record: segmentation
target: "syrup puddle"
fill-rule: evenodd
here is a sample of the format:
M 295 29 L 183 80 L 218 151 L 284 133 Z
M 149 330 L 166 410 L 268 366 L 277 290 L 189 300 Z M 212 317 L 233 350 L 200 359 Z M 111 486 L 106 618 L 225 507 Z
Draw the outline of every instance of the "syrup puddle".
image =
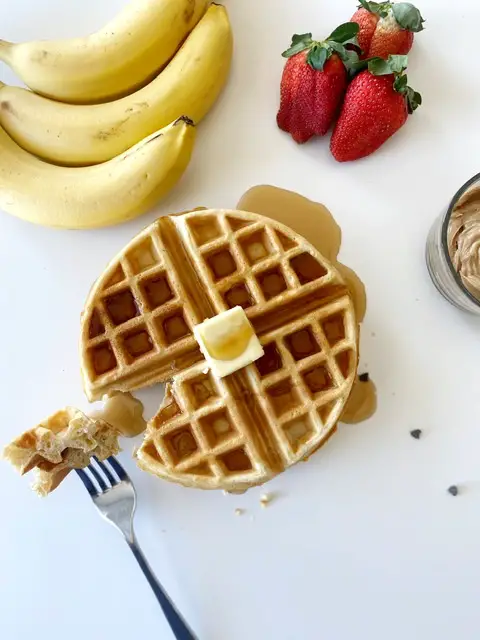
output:
M 103 407 L 91 413 L 91 418 L 101 419 L 113 426 L 120 434 L 126 437 L 134 437 L 145 431 L 147 424 L 143 417 L 143 413 L 144 409 L 143 404 L 129 393 L 116 392 L 110 396 L 103 397 Z

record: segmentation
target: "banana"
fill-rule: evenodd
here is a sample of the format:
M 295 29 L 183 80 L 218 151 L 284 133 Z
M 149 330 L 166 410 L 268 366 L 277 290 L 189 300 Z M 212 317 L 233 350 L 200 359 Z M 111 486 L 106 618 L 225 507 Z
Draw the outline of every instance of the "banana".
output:
M 41 41 L 15 44 L 0 40 L 0 59 L 8 64 L 31 89 L 38 93 L 57 100 L 77 104 L 95 103 L 115 99 L 133 92 L 145 84 L 159 72 L 172 57 L 187 35 L 199 21 L 211 0 L 131 0 L 125 9 L 101 30 L 85 38 L 55 41 Z
M 0 127 L 0 209 L 32 223 L 61 228 L 80 229 L 103 227 L 127 221 L 149 209 L 179 180 L 189 163 L 195 139 L 195 128 L 188 118 L 182 117 L 164 129 L 153 134 L 121 155 L 103 164 L 84 168 L 67 168 L 48 164 L 24 151 Z
M 118 155 L 145 137 L 185 114 L 197 124 L 213 105 L 226 81 L 232 56 L 233 40 L 227 13 L 223 6 L 212 5 L 189 36 L 175 57 L 161 74 L 148 85 L 134 94 L 113 102 L 97 105 L 68 105 L 49 100 L 24 89 L 0 84 L 0 124 L 22 148 L 50 162 L 70 166 L 80 166 L 104 162 Z

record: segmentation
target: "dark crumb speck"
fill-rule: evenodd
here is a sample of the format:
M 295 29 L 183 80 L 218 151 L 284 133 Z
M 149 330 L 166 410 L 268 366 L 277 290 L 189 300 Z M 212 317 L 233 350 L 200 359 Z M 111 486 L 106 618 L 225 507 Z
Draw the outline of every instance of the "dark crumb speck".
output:
M 448 493 L 453 496 L 455 497 L 459 494 L 459 490 L 457 486 L 455 485 L 453 485 L 448 488 Z
M 369 373 L 363 373 L 359 375 L 359 381 L 362 382 L 369 382 Z
M 410 430 L 410 435 L 415 439 L 419 440 L 420 439 L 422 434 L 422 430 L 420 429 L 416 429 L 411 431 Z

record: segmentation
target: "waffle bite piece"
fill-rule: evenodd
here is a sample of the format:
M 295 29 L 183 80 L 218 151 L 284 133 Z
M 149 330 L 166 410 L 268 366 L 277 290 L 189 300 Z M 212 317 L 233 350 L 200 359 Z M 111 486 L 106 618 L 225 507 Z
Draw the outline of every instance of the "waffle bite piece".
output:
M 339 272 L 320 253 L 288 227 L 254 213 L 220 210 L 203 210 L 162 218 L 143 231 L 112 262 L 91 291 L 83 314 L 81 348 L 82 368 L 86 392 L 91 401 L 114 390 L 127 391 L 158 382 L 169 382 L 164 403 L 147 428 L 146 438 L 136 455 L 139 465 L 157 476 L 189 486 L 234 491 L 261 484 L 313 453 L 333 432 L 353 386 L 358 365 L 358 328 L 351 296 Z M 211 374 L 192 333 L 195 326 L 235 306 L 242 306 L 263 348 L 264 357 L 220 380 Z
M 35 480 L 32 487 L 40 496 L 46 496 L 58 487 L 71 470 L 85 468 L 93 455 L 103 460 L 119 452 L 118 433 L 107 423 L 102 420 L 91 419 L 75 408 L 68 407 L 54 414 L 34 428 L 24 433 L 4 449 L 3 456 L 23 475 L 35 469 Z

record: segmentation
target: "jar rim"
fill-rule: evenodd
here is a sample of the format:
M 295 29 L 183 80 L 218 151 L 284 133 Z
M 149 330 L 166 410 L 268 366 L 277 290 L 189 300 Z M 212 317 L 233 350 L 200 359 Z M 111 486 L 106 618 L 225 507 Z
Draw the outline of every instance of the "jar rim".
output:
M 453 277 L 461 290 L 474 304 L 480 308 L 480 300 L 471 293 L 464 284 L 459 274 L 453 264 L 448 246 L 448 231 L 452 214 L 457 204 L 464 194 L 475 184 L 480 182 L 480 172 L 468 180 L 456 193 L 452 199 L 447 210 L 442 227 L 441 238 L 442 247 L 448 267 Z

